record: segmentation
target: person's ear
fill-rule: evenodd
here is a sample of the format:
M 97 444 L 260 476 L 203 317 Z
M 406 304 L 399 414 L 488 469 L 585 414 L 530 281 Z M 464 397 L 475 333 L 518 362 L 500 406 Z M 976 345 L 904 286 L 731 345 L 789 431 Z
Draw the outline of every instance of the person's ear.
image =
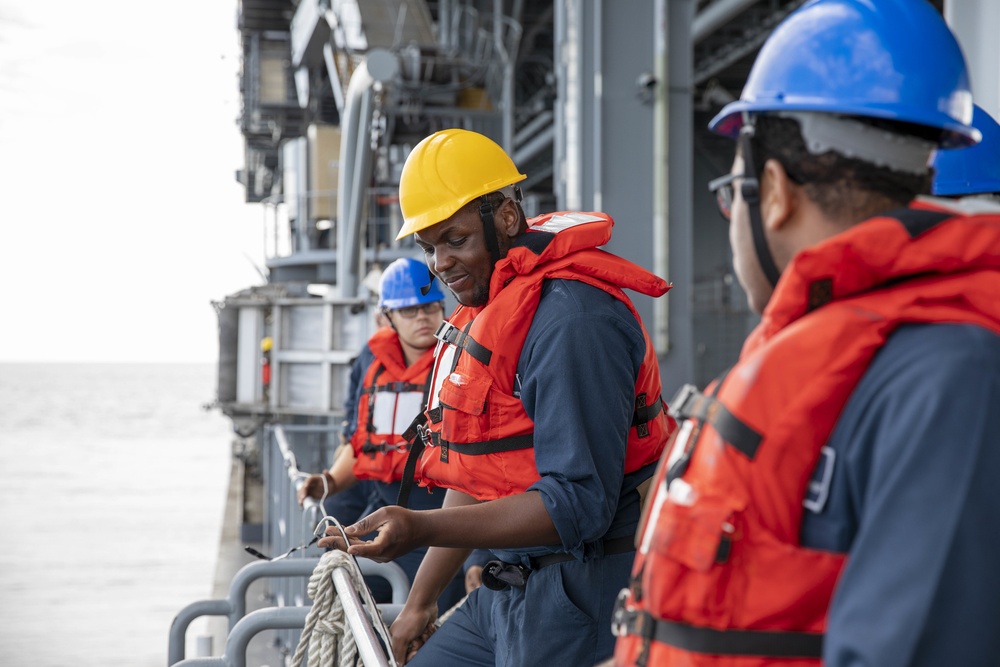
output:
M 494 214 L 494 223 L 499 234 L 508 238 L 515 238 L 520 232 L 520 214 L 519 209 L 515 201 L 510 198 L 506 198 Z
M 765 228 L 771 231 L 776 231 L 786 225 L 793 216 L 796 208 L 797 186 L 790 178 L 781 163 L 774 159 L 770 159 L 765 162 L 761 178 L 760 207 L 762 219 Z

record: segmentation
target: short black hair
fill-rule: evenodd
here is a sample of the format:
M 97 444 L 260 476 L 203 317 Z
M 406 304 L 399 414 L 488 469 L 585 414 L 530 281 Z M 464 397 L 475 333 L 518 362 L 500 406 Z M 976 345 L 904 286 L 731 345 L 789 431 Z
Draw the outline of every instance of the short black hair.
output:
M 933 175 L 930 167 L 925 174 L 904 173 L 829 151 L 816 156 L 808 151 L 797 119 L 760 114 L 754 121 L 755 131 L 751 143 L 755 167 L 759 173 L 768 159 L 775 159 L 780 163 L 792 181 L 802 186 L 808 196 L 826 215 L 839 218 L 868 218 L 878 209 L 883 209 L 886 200 L 899 207 L 905 206 L 917 196 L 930 193 Z M 850 119 L 902 134 L 915 134 L 925 139 L 933 139 L 927 135 L 926 128 L 917 129 L 913 126 L 871 119 L 852 118 Z

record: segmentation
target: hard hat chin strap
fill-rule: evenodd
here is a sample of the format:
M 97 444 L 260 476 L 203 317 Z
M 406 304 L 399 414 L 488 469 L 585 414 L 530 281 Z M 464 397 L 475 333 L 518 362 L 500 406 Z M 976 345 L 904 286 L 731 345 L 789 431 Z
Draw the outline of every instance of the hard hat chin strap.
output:
M 493 206 L 489 199 L 488 195 L 482 195 L 480 201 L 479 214 L 483 224 L 483 229 L 486 243 L 490 253 L 493 266 L 502 258 L 501 257 L 494 220 L 494 211 Z
M 426 285 L 420 287 L 420 292 L 422 296 L 427 296 L 433 284 L 434 276 L 428 266 L 428 281 Z
M 754 125 L 745 121 L 739 137 L 739 145 L 744 165 L 744 177 L 740 184 L 740 192 L 749 209 L 750 223 L 756 256 L 764 274 L 771 286 L 775 287 L 780 277 L 780 272 L 777 267 L 767 244 L 760 208 L 760 189 L 759 180 L 752 154 L 751 145 L 751 139 L 754 134 Z

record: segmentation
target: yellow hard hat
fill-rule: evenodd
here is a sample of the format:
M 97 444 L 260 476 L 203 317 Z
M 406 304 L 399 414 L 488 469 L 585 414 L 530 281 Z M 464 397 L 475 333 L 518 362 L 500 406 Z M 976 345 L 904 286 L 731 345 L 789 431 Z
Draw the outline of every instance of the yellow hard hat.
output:
M 475 198 L 524 180 L 526 176 L 518 171 L 511 159 L 500 146 L 484 135 L 475 132 L 455 128 L 439 131 L 427 137 L 417 144 L 406 159 L 401 174 L 399 190 L 399 203 L 405 221 L 396 239 L 400 239 L 445 220 Z

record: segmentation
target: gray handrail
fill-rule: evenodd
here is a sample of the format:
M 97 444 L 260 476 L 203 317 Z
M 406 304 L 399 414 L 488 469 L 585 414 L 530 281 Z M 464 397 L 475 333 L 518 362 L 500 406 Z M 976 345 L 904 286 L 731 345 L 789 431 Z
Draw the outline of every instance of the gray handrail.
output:
M 257 610 L 246 615 L 230 631 L 223 656 L 219 657 L 186 659 L 172 664 L 176 667 L 246 667 L 246 649 L 251 639 L 261 631 L 273 629 L 303 629 L 310 607 L 272 607 Z
M 228 616 L 230 634 L 239 621 L 246 616 L 246 594 L 252 582 L 264 577 L 311 576 L 319 562 L 318 558 L 252 562 L 246 565 L 238 571 L 232 580 L 227 598 L 196 601 L 183 608 L 174 619 L 170 629 L 168 645 L 168 665 L 174 665 L 185 658 L 187 630 L 193 620 L 202 616 Z M 395 563 L 381 563 L 362 558 L 357 561 L 363 575 L 380 576 L 390 583 L 392 591 L 391 605 L 403 605 L 409 592 L 409 581 L 401 567 Z

